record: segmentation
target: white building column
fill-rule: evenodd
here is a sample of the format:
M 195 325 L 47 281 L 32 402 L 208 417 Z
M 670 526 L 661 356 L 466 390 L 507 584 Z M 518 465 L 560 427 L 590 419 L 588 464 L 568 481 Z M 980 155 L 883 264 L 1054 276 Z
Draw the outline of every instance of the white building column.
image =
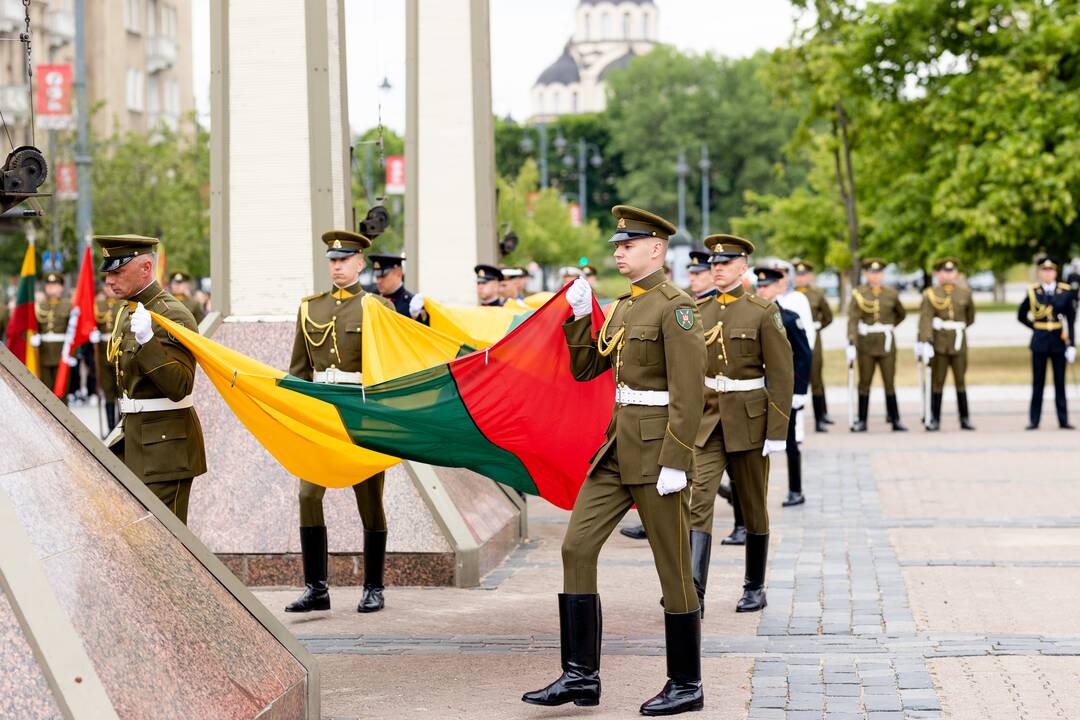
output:
M 496 260 L 497 239 L 495 197 L 494 140 L 491 99 L 489 0 L 407 0 L 406 40 L 407 88 L 406 161 L 406 248 L 410 283 L 415 290 L 453 304 L 476 304 L 473 265 Z

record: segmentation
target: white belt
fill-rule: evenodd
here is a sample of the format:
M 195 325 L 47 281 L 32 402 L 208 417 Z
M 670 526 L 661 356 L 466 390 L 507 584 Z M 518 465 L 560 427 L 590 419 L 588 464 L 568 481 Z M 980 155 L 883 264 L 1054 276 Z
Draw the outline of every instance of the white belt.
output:
M 63 343 L 66 339 L 66 335 L 63 333 L 40 333 L 41 342 Z
M 174 401 L 167 398 L 134 399 L 124 396 L 119 399 L 119 405 L 121 413 L 126 415 L 147 412 L 155 412 L 191 408 L 194 402 L 190 394 L 178 401 Z
M 951 330 L 956 332 L 954 346 L 956 351 L 960 350 L 962 346 L 964 336 L 964 332 L 966 328 L 966 323 L 962 321 L 949 321 L 935 316 L 932 320 L 932 328 L 935 330 L 942 330 L 946 331 Z
M 616 395 L 615 399 L 617 404 L 628 405 L 653 406 L 667 406 L 669 403 L 669 395 L 668 391 L 660 391 L 638 390 L 632 389 L 623 385 L 616 386 Z
M 334 368 L 330 368 L 324 371 L 313 371 L 313 382 L 327 384 L 349 384 L 362 385 L 362 375 L 360 371 L 349 372 Z
M 871 334 L 885 334 L 885 352 L 891 351 L 894 326 L 893 324 L 877 323 L 869 324 L 861 321 L 858 324 L 858 335 L 863 336 Z
M 765 388 L 765 378 L 761 377 L 743 380 L 738 380 L 729 378 L 722 376 L 712 377 L 706 376 L 704 379 L 704 385 L 708 388 L 721 393 L 736 392 L 742 392 Z

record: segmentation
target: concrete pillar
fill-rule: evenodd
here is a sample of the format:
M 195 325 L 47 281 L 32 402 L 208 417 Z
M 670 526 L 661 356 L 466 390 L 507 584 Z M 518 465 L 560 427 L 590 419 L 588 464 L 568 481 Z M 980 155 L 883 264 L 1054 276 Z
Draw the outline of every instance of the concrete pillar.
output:
M 491 99 L 489 0 L 407 0 L 406 40 L 407 60 L 406 195 L 406 247 L 410 276 L 417 290 L 448 303 L 476 304 L 473 265 L 496 260 L 494 140 Z

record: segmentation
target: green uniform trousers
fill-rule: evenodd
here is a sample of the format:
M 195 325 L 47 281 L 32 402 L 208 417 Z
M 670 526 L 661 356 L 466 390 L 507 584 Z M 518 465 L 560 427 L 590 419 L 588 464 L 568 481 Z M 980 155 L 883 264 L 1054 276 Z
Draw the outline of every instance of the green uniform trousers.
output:
M 186 525 L 189 501 L 193 480 L 189 478 L 178 480 L 146 483 L 147 486 L 161 502 L 173 512 L 179 520 Z
M 896 348 L 895 343 L 890 352 L 882 356 L 872 356 L 868 353 L 862 352 L 857 352 L 858 382 L 858 395 L 869 395 L 876 366 L 880 368 L 886 395 L 895 395 Z
M 693 583 L 690 561 L 689 538 L 689 488 L 663 496 L 658 493 L 654 483 L 622 485 L 613 444 L 584 483 L 575 503 L 562 546 L 564 593 L 597 593 L 597 559 L 603 544 L 635 502 L 653 554 L 667 613 L 686 613 L 698 608 L 698 599 Z
M 351 487 L 355 495 L 359 513 L 364 529 L 370 531 L 387 531 L 387 525 L 382 501 L 385 477 L 385 473 L 381 472 Z M 327 488 L 301 480 L 299 493 L 300 527 L 326 526 L 323 511 L 323 498 Z
M 811 394 L 814 396 L 825 396 L 825 386 L 823 380 L 823 352 L 819 330 L 812 353 L 811 376 L 810 380 L 811 384 Z
M 943 391 L 948 371 L 951 367 L 953 374 L 956 392 L 964 392 L 966 388 L 965 379 L 967 360 L 966 350 L 952 355 L 936 354 L 930 360 L 931 370 L 931 380 L 932 392 L 939 393 Z
M 721 432 L 714 432 L 704 446 L 695 450 L 696 473 L 692 484 L 691 507 L 691 529 L 712 534 L 715 501 L 722 476 L 726 470 L 736 489 L 747 532 L 754 534 L 765 534 L 769 532 L 769 522 L 767 506 L 767 496 L 769 465 L 768 458 L 762 456 L 760 448 L 738 452 L 726 452 Z

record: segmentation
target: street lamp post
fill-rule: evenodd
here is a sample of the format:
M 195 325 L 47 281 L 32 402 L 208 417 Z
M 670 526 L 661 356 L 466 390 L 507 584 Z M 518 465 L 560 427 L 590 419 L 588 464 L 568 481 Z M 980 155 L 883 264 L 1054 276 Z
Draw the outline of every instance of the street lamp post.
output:
M 710 182 L 709 171 L 711 167 L 707 146 L 703 144 L 701 148 L 701 157 L 699 164 L 702 174 L 701 206 L 702 216 L 702 238 L 707 237 L 710 231 L 709 224 L 709 192 Z
M 689 170 L 684 151 L 680 151 L 677 160 L 676 169 L 678 184 L 678 232 L 682 237 L 688 234 L 686 228 L 686 180 Z
M 589 142 L 584 138 L 580 138 L 578 142 L 578 150 L 576 159 L 578 179 L 578 199 L 583 224 L 586 217 L 588 204 L 587 199 L 588 192 L 587 185 L 587 167 L 590 163 L 594 168 L 599 168 L 603 162 L 599 146 Z M 568 154 L 563 156 L 563 164 L 569 168 L 574 165 L 575 161 L 572 155 Z M 563 140 L 562 147 L 566 146 L 566 142 L 561 136 L 556 140 Z M 593 154 L 589 157 L 590 149 Z
M 542 189 L 546 189 L 549 185 L 548 152 L 548 142 L 547 127 L 546 123 L 540 122 L 537 126 L 539 138 L 539 163 L 540 185 Z M 525 128 L 525 134 L 520 144 L 521 150 L 527 154 L 531 154 L 534 148 L 534 143 L 528 132 L 528 128 Z

